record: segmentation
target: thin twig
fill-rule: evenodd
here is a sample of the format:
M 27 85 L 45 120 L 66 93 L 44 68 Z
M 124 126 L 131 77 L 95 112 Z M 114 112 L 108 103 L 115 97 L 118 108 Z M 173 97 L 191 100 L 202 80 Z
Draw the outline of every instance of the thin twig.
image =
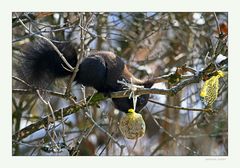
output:
M 50 138 L 52 142 L 57 148 L 58 150 L 59 148 L 57 144 L 54 139 L 54 137 L 57 137 L 57 135 L 55 131 L 56 125 L 55 126 L 56 121 L 56 117 L 55 117 L 53 109 L 49 101 L 45 101 L 41 95 L 39 91 L 40 90 L 36 90 L 37 94 L 42 102 L 46 105 L 47 105 L 50 111 L 50 115 L 48 115 L 48 124 L 47 124 L 48 126 L 51 122 L 53 124 L 53 128 L 55 128 L 51 131 L 53 131 L 53 137 L 51 136 L 48 130 L 49 129 L 45 129 L 47 130 L 47 133 Z M 47 128 L 49 127 L 45 127 Z
M 66 138 L 65 140 L 66 135 L 65 128 L 65 123 L 63 113 L 63 109 L 61 109 L 61 116 L 62 130 L 62 135 L 63 143 L 66 144 Z
M 108 146 L 110 144 L 111 138 L 109 138 L 107 142 L 107 143 L 99 154 L 99 156 L 101 156 Z M 113 132 L 111 135 L 113 136 Z
M 33 33 L 22 21 L 19 17 L 15 14 L 21 24 L 29 33 L 33 34 L 37 37 L 42 39 L 49 43 L 58 54 L 62 60 L 72 72 L 74 69 L 68 62 L 66 59 L 56 46 L 47 38 L 43 36 Z
M 81 143 L 83 140 L 84 139 L 85 139 L 89 136 L 93 129 L 94 129 L 95 125 L 92 125 L 90 129 L 89 128 L 86 132 L 85 131 L 83 135 L 78 138 L 77 143 L 74 148 L 73 151 L 72 155 L 74 156 L 78 156 L 80 152 L 79 148 L 80 148 Z
M 187 86 L 194 83 L 199 83 L 200 79 L 201 81 L 202 74 L 199 73 L 199 75 L 194 76 L 189 79 L 183 81 L 178 84 L 170 89 L 166 89 L 148 88 L 138 88 L 135 92 L 136 95 L 153 94 L 167 95 L 171 96 L 175 95 L 186 86 Z M 131 93 L 131 91 L 125 91 L 125 90 L 123 91 L 115 92 L 111 93 L 111 98 L 119 98 L 128 97 Z
M 164 131 L 172 140 L 176 142 L 176 144 L 183 146 L 183 148 L 184 148 L 189 151 L 194 152 L 192 153 L 197 154 L 197 152 L 192 150 L 191 148 L 177 141 L 176 137 L 177 138 L 176 134 L 175 136 L 173 135 L 162 126 L 160 124 L 155 118 L 151 115 L 152 118 L 158 127 Z
M 213 137 L 224 136 L 228 136 L 228 132 L 226 131 L 227 132 L 223 132 L 208 134 L 209 133 L 204 134 L 200 134 L 186 135 L 182 135 L 178 136 L 178 138 L 185 139 L 195 138 L 206 137 Z
M 221 35 L 222 34 L 221 30 L 218 19 L 216 13 L 217 12 L 213 12 L 216 23 L 218 30 L 218 34 Z
M 111 140 L 115 143 L 121 148 L 122 145 L 120 144 L 119 143 L 112 135 L 100 126 L 99 125 L 92 117 L 93 116 L 90 116 L 87 112 L 86 115 L 91 121 L 94 125 L 104 133 L 110 138 L 111 138 Z
M 32 89 L 13 89 L 12 91 L 13 93 L 26 94 L 35 94 L 36 92 L 36 90 Z M 54 91 L 49 90 L 37 89 L 40 91 L 48 94 L 54 96 L 62 98 L 66 98 L 66 96 L 62 93 Z
M 28 83 L 21 79 L 15 76 L 12 76 L 12 78 L 20 82 L 29 87 L 31 87 Z
M 50 117 L 49 115 L 42 118 L 38 121 L 34 123 L 27 126 L 13 134 L 12 138 L 15 140 L 21 140 L 25 138 L 35 132 L 39 130 L 47 127 L 49 123 L 49 117 Z M 81 101 L 77 104 L 69 105 L 68 107 L 60 109 L 54 112 L 54 116 L 56 117 L 56 120 L 61 120 L 63 115 L 64 117 L 77 112 L 79 109 L 84 108 L 85 104 L 83 101 Z
M 151 100 L 148 101 L 165 107 L 170 108 L 176 109 L 179 110 L 196 111 L 199 112 L 210 112 L 213 110 L 209 109 L 203 109 L 189 108 L 177 106 L 170 105 L 158 102 L 154 100 L 149 99 Z
M 48 105 L 48 102 L 44 100 L 39 91 L 40 90 L 36 90 L 36 92 L 41 101 L 46 105 Z
M 130 157 L 133 152 L 137 144 L 138 140 L 138 137 L 135 141 L 133 146 L 131 150 L 128 155 L 129 155 Z
M 69 95 L 71 87 L 71 85 L 74 80 L 79 69 L 78 69 L 81 62 L 81 58 L 83 58 L 85 53 L 84 48 L 84 44 L 85 38 L 84 38 L 86 34 L 83 34 L 83 30 L 81 28 L 80 33 L 81 38 L 80 47 L 80 54 L 79 52 L 77 63 L 73 71 L 73 73 L 68 84 L 65 94 L 68 95 Z M 80 25 L 83 24 L 83 20 L 84 20 L 82 13 L 79 18 Z
M 172 140 L 174 140 L 174 138 L 176 139 L 177 137 L 185 133 L 191 128 L 198 123 L 196 122 L 195 121 L 204 113 L 200 112 L 191 122 L 189 125 L 184 128 L 178 133 L 174 135 L 169 136 L 169 137 L 159 144 L 153 151 L 150 155 L 152 156 L 155 155 L 156 152 L 161 149 L 164 145 L 168 143 Z

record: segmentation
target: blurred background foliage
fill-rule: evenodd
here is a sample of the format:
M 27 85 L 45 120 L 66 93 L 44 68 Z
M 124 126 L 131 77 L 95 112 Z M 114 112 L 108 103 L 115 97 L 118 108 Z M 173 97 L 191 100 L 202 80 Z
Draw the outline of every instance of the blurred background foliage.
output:
M 17 76 L 16 70 L 21 54 L 21 50 L 28 43 L 35 39 L 34 33 L 60 41 L 71 41 L 78 50 L 82 41 L 84 41 L 84 51 L 89 52 L 100 50 L 112 51 L 124 60 L 133 74 L 142 79 L 160 76 L 174 72 L 178 66 L 186 65 L 198 71 L 206 67 L 212 58 L 227 57 L 228 13 L 184 13 L 153 12 L 143 13 L 111 13 L 106 12 L 98 13 L 63 13 L 59 12 L 55 13 L 46 12 L 30 13 L 12 13 L 12 30 L 13 76 Z M 204 109 L 205 107 L 199 95 L 203 82 L 189 85 L 175 96 L 151 95 L 151 100 L 141 112 L 146 123 L 146 135 L 137 141 L 125 139 L 120 132 L 118 126 L 122 113 L 114 109 L 111 100 L 107 100 L 100 102 L 99 106 L 91 106 L 87 108 L 92 114 L 94 120 L 114 138 L 115 142 L 97 127 L 93 125 L 83 113 L 84 109 L 64 118 L 48 128 L 36 132 L 21 141 L 13 140 L 13 155 L 100 155 L 104 156 L 113 155 L 162 155 L 167 156 L 198 155 L 202 156 L 217 155 L 228 155 L 228 89 L 227 72 L 220 82 L 220 89 L 218 98 L 214 105 L 214 114 L 204 114 L 200 112 L 189 110 L 181 110 L 164 106 L 164 104 L 183 107 Z M 34 94 L 21 94 L 13 92 L 12 103 L 12 130 L 13 134 L 21 129 L 47 115 L 48 108 Z M 70 102 L 62 98 L 51 96 L 46 94 L 43 98 L 50 101 L 54 110 L 68 106 Z M 59 80 L 49 87 L 50 90 L 64 92 L 67 85 L 65 80 Z M 79 100 L 83 99 L 82 87 L 73 83 L 71 92 Z M 172 84 L 164 83 L 154 84 L 153 88 L 171 88 Z M 13 89 L 23 87 L 18 81 L 13 80 Z M 18 20 L 19 17 L 33 33 L 29 33 Z M 222 32 L 221 37 L 226 42 L 218 48 L 220 40 L 219 28 Z M 92 95 L 94 88 L 86 88 L 86 96 Z M 88 23 L 87 29 L 82 28 L 80 22 Z M 84 38 L 80 33 L 82 29 L 86 32 Z

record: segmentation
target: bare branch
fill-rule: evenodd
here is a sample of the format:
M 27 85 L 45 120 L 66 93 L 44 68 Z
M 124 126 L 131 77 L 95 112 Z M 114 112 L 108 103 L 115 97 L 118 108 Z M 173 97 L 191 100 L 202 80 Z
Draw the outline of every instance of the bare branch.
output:
M 188 126 L 184 127 L 180 132 L 174 135 L 169 136 L 169 138 L 168 138 L 163 141 L 155 148 L 151 154 L 151 156 L 155 155 L 157 151 L 161 149 L 161 148 L 172 140 L 176 139 L 178 136 L 182 135 L 188 131 L 195 125 L 198 123 L 196 122 L 195 121 L 204 113 L 200 112 L 191 122 Z
M 49 115 L 44 117 L 35 123 L 29 125 L 22 129 L 17 132 L 12 136 L 13 140 L 19 141 L 25 138 L 35 132 L 41 129 L 46 128 L 48 127 Z M 62 119 L 62 116 L 67 116 L 74 113 L 79 112 L 77 111 L 84 107 L 85 107 L 85 103 L 82 101 L 75 105 L 71 105 L 65 108 L 61 109 L 58 110 L 53 113 L 57 121 Z
M 221 30 L 218 19 L 216 13 L 217 12 L 213 12 L 216 23 L 218 31 L 218 34 L 221 35 L 222 34 Z
M 198 75 L 194 76 L 191 78 L 184 81 L 180 83 L 174 87 L 170 89 L 166 89 L 148 88 L 140 88 L 135 91 L 135 95 L 154 94 L 168 95 L 172 96 L 175 95 L 186 86 L 191 85 L 189 84 L 197 83 L 201 80 L 202 74 L 199 73 Z M 118 91 L 120 92 L 115 92 L 111 93 L 111 98 L 119 98 L 128 97 L 131 93 L 131 91 Z
M 56 46 L 47 38 L 43 36 L 33 33 L 22 21 L 19 17 L 17 17 L 17 14 L 16 16 L 23 27 L 30 33 L 35 35 L 35 36 L 44 40 L 49 43 L 58 54 L 59 56 L 71 71 L 75 70 L 74 69 L 68 62 L 66 59 Z
M 78 69 L 81 62 L 81 58 L 83 58 L 85 54 L 84 45 L 86 33 L 85 34 L 82 28 L 80 31 L 81 40 L 80 45 L 80 52 L 78 56 L 78 60 L 76 65 L 73 71 L 73 73 L 68 84 L 65 94 L 68 95 L 69 95 L 71 87 L 71 85 L 74 80 L 79 69 Z M 80 14 L 79 19 L 80 24 L 79 22 L 79 24 L 80 26 L 85 26 L 85 28 L 86 29 L 88 28 L 85 25 L 83 25 L 84 23 L 83 24 L 84 20 L 84 16 Z
M 148 101 L 162 106 L 169 108 L 172 108 L 180 110 L 194 111 L 201 112 L 210 112 L 213 110 L 211 109 L 203 109 L 189 108 L 182 107 L 169 105 L 168 104 L 164 104 L 153 100 L 150 100 Z
M 110 137 L 113 142 L 117 144 L 121 149 L 122 147 L 121 143 L 120 145 L 119 143 L 110 133 L 105 130 L 100 126 L 98 125 L 100 124 L 96 123 L 92 117 L 93 116 L 90 116 L 87 112 L 86 115 L 97 128 L 98 128 L 109 137 Z
M 21 79 L 17 77 L 13 76 L 12 78 L 20 82 L 29 87 L 31 87 L 28 83 Z

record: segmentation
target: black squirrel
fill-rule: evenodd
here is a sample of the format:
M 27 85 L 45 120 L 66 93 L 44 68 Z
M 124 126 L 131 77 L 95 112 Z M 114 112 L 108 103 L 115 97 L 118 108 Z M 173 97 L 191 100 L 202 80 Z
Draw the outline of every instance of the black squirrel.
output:
M 118 80 L 121 81 L 125 80 L 125 81 L 130 83 L 131 77 L 133 83 L 148 88 L 152 87 L 153 83 L 150 79 L 145 81 L 135 78 L 129 71 L 123 60 L 118 56 L 111 52 L 107 51 L 99 51 L 89 55 L 80 63 L 78 72 L 75 78 L 76 82 L 85 86 L 90 86 L 95 88 L 98 92 L 105 93 L 109 93 L 118 91 L 122 91 L 125 86 L 117 82 Z M 19 76 L 28 83 L 32 85 L 41 87 L 45 87 L 55 80 L 55 79 L 67 76 L 72 75 L 72 72 L 67 70 L 67 67 L 53 47 L 45 40 L 40 40 L 27 44 L 26 48 L 22 50 L 23 55 L 20 64 Z M 71 43 L 67 43 L 55 43 L 54 44 L 64 56 L 65 58 L 72 67 L 75 67 L 77 60 L 77 53 Z M 125 98 L 112 98 L 115 107 L 121 111 L 126 112 L 131 108 L 133 108 L 133 100 L 127 97 Z M 147 104 L 150 95 L 142 95 L 138 97 L 135 111 L 138 112 Z

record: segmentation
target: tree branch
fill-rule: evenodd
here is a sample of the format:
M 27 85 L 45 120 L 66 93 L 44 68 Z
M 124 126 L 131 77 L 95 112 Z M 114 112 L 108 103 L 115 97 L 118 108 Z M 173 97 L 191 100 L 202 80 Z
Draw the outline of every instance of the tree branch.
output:
M 196 111 L 199 112 L 210 112 L 213 110 L 211 109 L 200 109 L 192 108 L 188 108 L 177 106 L 170 105 L 158 102 L 153 100 L 149 100 L 149 102 L 151 102 L 165 107 L 170 108 L 176 109 L 179 110 Z
M 35 123 L 31 124 L 15 133 L 12 137 L 13 140 L 18 141 L 19 141 L 23 139 L 35 132 L 41 130 L 39 129 L 48 128 L 49 118 L 53 115 L 51 114 L 44 117 Z M 54 112 L 54 117 L 55 115 L 56 120 L 62 120 L 62 116 L 67 116 L 71 114 L 75 113 L 80 109 L 85 107 L 85 105 L 84 101 L 80 101 L 78 104 L 69 105 L 68 107 L 60 109 Z
M 183 81 L 178 84 L 170 89 L 166 89 L 148 88 L 138 88 L 135 92 L 136 95 L 153 94 L 157 94 L 173 96 L 175 95 L 186 86 L 187 86 L 194 83 L 198 83 L 201 79 L 203 75 L 202 73 L 197 74 L 199 75 L 194 76 L 189 79 Z M 111 93 L 111 98 L 119 98 L 128 97 L 131 93 L 131 91 L 118 91 L 120 92 L 115 92 Z
M 154 88 L 150 89 L 143 88 L 136 91 L 136 94 L 140 95 L 147 94 L 155 94 L 174 95 L 184 87 L 192 83 L 196 83 L 200 81 L 200 74 L 199 76 L 195 76 L 190 79 L 187 80 L 170 89 L 158 89 Z M 15 133 L 12 137 L 15 140 L 20 140 L 43 128 L 46 128 L 48 123 L 48 118 L 52 116 L 46 116 L 38 121 L 38 122 L 32 124 Z M 76 104 L 70 105 L 66 108 L 60 109 L 54 112 L 54 117 L 55 115 L 56 120 L 61 120 L 63 115 L 63 117 L 65 117 L 71 114 L 78 112 L 78 110 L 82 109 L 82 108 L 86 107 L 86 105 L 83 100 Z M 111 97 L 114 98 L 118 98 L 127 97 L 130 95 L 131 91 L 119 91 L 121 92 L 117 92 L 111 93 Z M 99 101 L 106 99 L 106 97 L 102 97 L 95 99 L 99 96 L 98 92 L 90 101 L 87 105 L 92 105 Z M 15 89 L 12 91 L 27 93 L 25 92 L 30 91 L 30 93 L 37 93 L 33 90 L 25 90 Z M 51 95 L 63 97 L 65 95 L 57 93 L 48 91 L 48 93 L 53 94 Z
M 56 46 L 47 38 L 41 35 L 36 34 L 31 31 L 23 22 L 19 17 L 15 14 L 18 19 L 18 20 L 21 24 L 29 33 L 33 34 L 37 37 L 42 39 L 49 43 L 49 45 L 51 45 L 56 52 L 57 52 L 59 56 L 62 60 L 67 66 L 70 70 L 71 71 L 75 70 L 74 69 L 68 62 L 66 59 Z
M 170 89 L 145 88 L 138 88 L 135 92 L 136 95 L 153 94 L 157 94 L 173 96 L 175 95 L 185 87 L 191 84 L 195 83 L 199 83 L 203 76 L 207 74 L 204 73 L 210 72 L 206 69 L 210 68 L 208 66 L 207 68 L 201 71 L 190 78 L 183 81 L 182 81 L 175 86 Z M 96 93 L 95 95 L 90 97 L 92 98 L 90 100 L 86 105 L 85 100 L 81 100 L 81 101 L 72 105 L 69 105 L 68 107 L 57 110 L 54 113 L 55 118 L 56 116 L 56 120 L 62 120 L 62 117 L 65 117 L 69 115 L 77 112 L 81 109 L 87 106 L 90 106 L 97 103 L 98 102 L 107 99 L 100 93 Z M 51 116 L 46 116 L 37 122 L 30 125 L 17 132 L 12 136 L 13 140 L 22 140 L 22 139 L 43 128 L 47 128 L 48 124 L 48 118 Z M 131 93 L 131 91 L 118 91 L 120 92 L 115 92 L 111 93 L 110 97 L 113 98 L 119 98 L 128 97 Z M 30 90 L 16 89 L 13 90 L 13 92 L 24 93 L 28 92 L 37 94 L 36 93 L 36 89 L 32 88 Z M 64 94 L 49 91 L 46 92 L 55 96 L 64 97 L 66 98 Z M 213 67 L 210 67 L 213 71 Z

